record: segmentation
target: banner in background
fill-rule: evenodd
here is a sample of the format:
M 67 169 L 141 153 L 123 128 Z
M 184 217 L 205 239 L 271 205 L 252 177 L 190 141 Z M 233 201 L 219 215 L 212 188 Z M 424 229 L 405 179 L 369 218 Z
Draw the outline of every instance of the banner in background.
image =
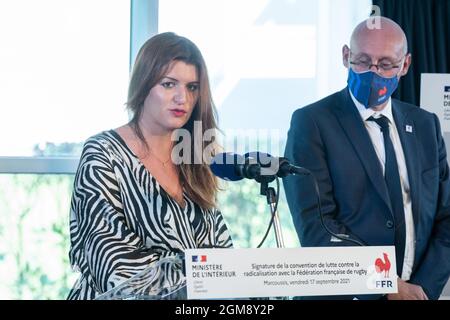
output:
M 420 106 L 426 110 L 436 114 L 439 118 L 443 135 L 445 136 L 445 133 L 450 133 L 450 74 L 433 74 L 425 73 L 421 75 L 421 93 Z

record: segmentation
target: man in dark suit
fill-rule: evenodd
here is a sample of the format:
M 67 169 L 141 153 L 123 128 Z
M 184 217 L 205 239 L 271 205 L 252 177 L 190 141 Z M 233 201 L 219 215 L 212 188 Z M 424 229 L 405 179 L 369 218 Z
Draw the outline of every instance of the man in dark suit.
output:
M 449 277 L 450 271 L 450 180 L 445 147 L 438 119 L 435 115 L 409 104 L 390 98 L 397 86 L 399 79 L 407 73 L 411 61 L 404 32 L 394 21 L 381 17 L 381 28 L 373 29 L 368 19 L 356 27 L 352 35 L 350 46 L 343 46 L 343 64 L 349 71 L 347 88 L 308 106 L 295 111 L 292 117 L 285 154 L 294 164 L 309 169 L 318 181 L 324 223 L 329 230 L 338 236 L 331 236 L 322 225 L 318 210 L 316 193 L 308 177 L 290 176 L 284 180 L 286 195 L 295 226 L 302 246 L 342 246 L 356 244 L 341 239 L 349 238 L 366 245 L 395 245 L 399 293 L 386 295 L 388 299 L 438 299 Z

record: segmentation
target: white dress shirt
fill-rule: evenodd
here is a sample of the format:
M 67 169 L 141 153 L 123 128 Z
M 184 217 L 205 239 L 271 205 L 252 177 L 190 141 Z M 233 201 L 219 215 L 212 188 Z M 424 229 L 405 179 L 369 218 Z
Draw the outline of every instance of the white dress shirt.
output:
M 371 117 L 378 118 L 382 115 L 389 119 L 390 135 L 395 151 L 400 178 L 405 216 L 405 229 L 406 233 L 405 250 L 402 273 L 401 278 L 406 281 L 410 279 L 411 274 L 414 261 L 415 247 L 415 234 L 410 193 L 410 188 L 405 158 L 402 146 L 396 125 L 392 113 L 392 103 L 390 98 L 384 109 L 380 111 L 376 111 L 372 109 L 367 109 L 350 93 L 351 97 L 357 108 L 368 132 L 381 165 L 384 175 L 385 169 L 385 153 L 383 133 L 377 123 L 373 121 L 366 121 Z

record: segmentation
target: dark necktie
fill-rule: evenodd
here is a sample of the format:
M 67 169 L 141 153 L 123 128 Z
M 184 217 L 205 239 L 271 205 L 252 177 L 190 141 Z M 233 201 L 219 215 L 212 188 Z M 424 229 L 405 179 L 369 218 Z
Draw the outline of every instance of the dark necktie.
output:
M 379 126 L 383 134 L 385 151 L 385 180 L 389 195 L 394 217 L 396 258 L 397 270 L 397 275 L 401 277 L 404 256 L 406 235 L 405 224 L 405 218 L 401 184 L 397 161 L 395 151 L 389 132 L 389 119 L 382 115 L 381 117 L 376 119 L 371 117 L 367 120 L 376 122 Z

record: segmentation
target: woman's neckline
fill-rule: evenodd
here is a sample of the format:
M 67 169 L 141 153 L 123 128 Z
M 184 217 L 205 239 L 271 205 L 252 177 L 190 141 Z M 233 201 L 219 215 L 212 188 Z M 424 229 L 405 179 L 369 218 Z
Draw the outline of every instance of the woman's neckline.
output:
M 189 199 L 185 193 L 183 188 L 182 192 L 184 202 L 184 206 L 183 206 L 175 200 L 175 198 L 170 195 L 156 178 L 145 166 L 140 159 L 135 153 L 128 145 L 124 139 L 122 137 L 115 129 L 108 130 L 120 143 L 137 161 L 139 165 L 143 167 L 146 171 L 155 181 L 161 190 L 163 190 L 166 195 L 183 210 L 187 207 L 187 204 Z

